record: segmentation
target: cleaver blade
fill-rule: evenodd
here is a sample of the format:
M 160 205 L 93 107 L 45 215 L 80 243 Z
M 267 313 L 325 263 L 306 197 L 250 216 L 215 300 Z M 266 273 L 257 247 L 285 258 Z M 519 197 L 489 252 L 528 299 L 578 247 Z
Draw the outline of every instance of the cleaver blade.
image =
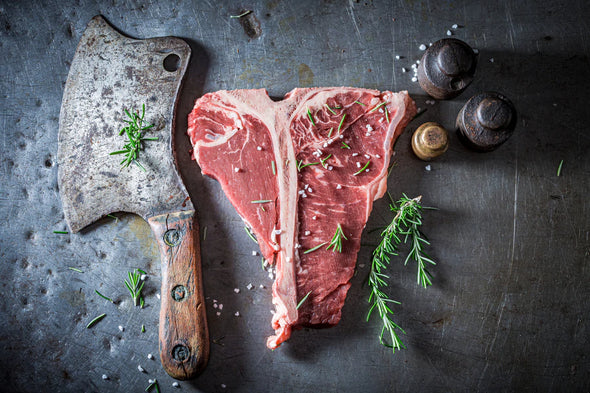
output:
M 114 212 L 135 213 L 148 221 L 159 247 L 162 263 L 161 307 L 159 325 L 160 357 L 164 368 L 168 374 L 177 379 L 191 379 L 206 366 L 209 354 L 209 343 L 203 292 L 199 240 L 199 231 L 194 208 L 177 169 L 173 146 L 174 116 L 177 98 L 192 50 L 185 41 L 171 36 L 141 40 L 129 38 L 119 33 L 100 16 L 96 16 L 89 23 L 79 43 L 71 65 L 64 91 L 59 122 L 58 149 L 58 182 L 66 221 L 71 231 L 75 233 L 104 216 Z M 120 162 L 123 156 L 108 154 L 121 148 L 127 139 L 118 132 L 125 126 L 126 110 L 140 112 L 145 104 L 145 122 L 155 125 L 145 133 L 145 137 L 158 137 L 158 141 L 145 141 L 138 158 L 145 171 L 133 164 L 122 170 Z

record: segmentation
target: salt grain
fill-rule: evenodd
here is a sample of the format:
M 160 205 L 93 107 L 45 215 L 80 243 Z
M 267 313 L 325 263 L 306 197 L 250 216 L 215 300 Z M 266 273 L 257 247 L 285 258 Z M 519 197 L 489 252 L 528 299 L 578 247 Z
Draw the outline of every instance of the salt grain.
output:
M 313 220 L 317 220 L 317 216 L 313 216 L 312 218 Z
M 476 48 L 473 49 L 474 54 L 477 54 L 475 55 L 479 54 L 479 50 Z
M 328 147 L 328 143 L 326 141 L 323 145 L 324 148 Z
M 342 134 L 338 136 L 340 137 L 338 138 L 343 139 L 344 137 L 344 135 Z
M 103 374 L 102 377 L 103 380 L 107 380 L 110 378 L 105 374 Z
M 239 311 L 236 311 L 234 315 L 237 317 L 241 316 L 240 315 Z
M 417 82 L 417 77 L 412 77 L 411 80 L 413 82 Z
M 148 383 L 151 384 L 152 384 L 156 381 L 152 379 L 148 379 Z
M 258 252 L 253 250 L 252 252 L 252 256 L 258 256 L 259 255 Z
M 304 193 L 300 196 L 303 198 L 306 198 L 307 196 L 308 195 Z
M 427 49 L 426 45 L 422 44 L 419 46 L 419 49 L 423 51 Z
M 177 382 L 173 382 L 172 385 L 173 387 L 178 388 L 180 387 L 179 383 Z
M 159 300 L 161 298 L 159 293 L 156 293 L 156 296 Z
M 427 165 L 425 168 L 426 171 L 431 171 L 431 165 Z
M 458 28 L 458 24 L 454 24 L 450 27 L 452 27 L 452 29 L 457 29 Z
M 144 274 L 140 276 L 140 279 L 145 281 L 147 279 L 147 275 L 145 274 Z
M 216 303 L 214 303 L 213 306 L 214 308 L 218 308 L 218 304 Z
M 451 30 L 447 30 L 446 35 L 448 36 L 452 36 L 453 34 Z
M 274 232 L 276 235 L 279 235 L 283 232 L 279 229 L 275 229 Z
M 150 353 L 147 355 L 148 359 L 152 360 L 153 359 L 153 355 Z
M 237 174 L 240 170 L 240 168 L 236 168 L 238 167 L 234 168 L 234 170 Z
M 118 328 L 122 333 L 124 331 L 124 327 L 120 325 L 119 324 Z
M 494 62 L 494 58 L 490 58 L 489 61 L 489 62 L 493 63 Z
M 334 170 L 333 169 L 333 166 L 328 166 L 327 170 L 328 169 L 330 171 Z
M 402 72 L 406 73 L 408 71 L 407 68 L 403 67 L 405 68 L 402 68 Z
M 307 191 L 310 193 L 313 193 L 313 190 L 310 188 L 309 187 Z
M 382 157 L 378 154 L 377 154 L 374 156 L 378 159 L 379 159 Z
M 223 304 L 220 303 L 219 306 L 219 310 L 222 310 L 223 308 Z
M 308 236 L 312 233 L 308 230 L 304 232 L 305 237 L 306 236 Z
M 219 316 L 222 314 L 218 311 L 217 313 L 216 311 L 216 315 Z
M 361 163 L 360 162 L 356 162 L 357 169 L 358 168 L 362 167 L 361 166 Z
M 252 290 L 253 289 L 253 285 L 250 283 L 245 287 L 249 290 Z
M 236 294 L 240 292 L 240 289 L 238 288 L 234 288 L 234 291 Z
M 336 187 L 336 189 L 339 189 L 337 190 L 342 189 L 342 187 L 339 183 Z
M 355 153 L 357 152 L 351 154 L 353 155 L 351 156 L 355 157 L 359 155 L 359 153 Z
M 226 387 L 226 385 L 224 384 L 222 384 L 220 385 L 222 389 L 225 389 Z
M 400 55 L 396 55 L 395 58 L 396 60 L 400 60 L 402 57 Z
M 370 159 L 370 155 L 366 154 L 363 156 L 368 159 Z
M 260 151 L 262 150 L 262 147 L 261 146 L 257 146 L 257 150 Z
M 259 287 L 260 289 L 264 289 L 266 287 L 264 285 L 260 284 Z
M 140 365 L 137 366 L 139 367 L 137 367 L 140 372 L 145 373 L 145 369 Z

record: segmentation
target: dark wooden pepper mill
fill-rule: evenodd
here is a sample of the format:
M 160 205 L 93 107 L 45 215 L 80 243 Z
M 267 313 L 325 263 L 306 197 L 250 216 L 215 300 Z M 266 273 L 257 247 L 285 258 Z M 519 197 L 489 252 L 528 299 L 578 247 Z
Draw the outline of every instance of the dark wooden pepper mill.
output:
M 428 48 L 422 57 L 418 69 L 418 81 L 423 90 L 435 99 L 450 99 L 460 94 L 472 82 L 475 71 L 477 60 L 476 56 L 473 50 L 469 45 L 462 41 L 454 38 L 446 38 L 437 41 Z
M 458 134 L 461 141 L 471 148 L 480 151 L 491 151 L 495 149 L 507 140 L 513 133 L 516 123 L 517 117 L 515 108 L 511 101 L 503 95 L 495 92 L 484 92 L 476 95 L 469 99 L 457 116 L 456 125 Z

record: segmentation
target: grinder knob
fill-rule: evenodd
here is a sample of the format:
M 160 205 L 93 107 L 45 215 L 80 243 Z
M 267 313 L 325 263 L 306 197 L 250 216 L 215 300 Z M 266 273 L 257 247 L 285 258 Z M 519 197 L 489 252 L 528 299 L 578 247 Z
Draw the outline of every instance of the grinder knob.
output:
M 459 113 L 456 121 L 457 131 L 461 140 L 469 147 L 481 151 L 489 151 L 493 150 L 506 141 L 513 133 L 516 123 L 516 110 L 510 100 L 501 94 L 494 92 L 484 92 L 476 95 L 469 99 Z
M 412 148 L 417 157 L 425 161 L 428 161 L 441 155 L 447 150 L 449 144 L 447 131 L 440 125 L 434 122 L 427 122 L 418 127 L 414 133 L 412 139 Z
M 471 47 L 463 41 L 453 38 L 446 38 L 438 41 L 431 45 L 423 55 L 418 68 L 418 81 L 423 90 L 435 99 L 449 99 L 457 96 L 472 82 L 477 62 L 476 56 Z

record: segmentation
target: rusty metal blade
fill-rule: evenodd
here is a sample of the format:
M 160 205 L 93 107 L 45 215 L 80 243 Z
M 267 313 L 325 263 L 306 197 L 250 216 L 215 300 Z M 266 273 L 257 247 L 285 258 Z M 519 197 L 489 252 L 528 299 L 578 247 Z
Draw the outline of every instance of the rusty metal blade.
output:
M 76 232 L 103 216 L 116 211 L 135 213 L 145 218 L 166 212 L 194 209 L 176 168 L 172 146 L 172 133 L 176 100 L 191 52 L 187 43 L 178 38 L 166 37 L 139 40 L 126 37 L 117 32 L 101 17 L 96 16 L 88 25 L 77 48 L 69 73 L 64 92 L 59 123 L 58 160 L 59 164 L 58 181 L 66 220 L 72 232 Z M 155 126 L 145 134 L 149 137 L 159 137 L 157 141 L 146 142 L 138 160 L 147 171 L 133 165 L 121 170 L 122 155 L 108 155 L 124 146 L 126 137 L 118 134 L 125 125 L 125 109 L 141 111 L 143 103 L 146 108 L 145 120 Z

